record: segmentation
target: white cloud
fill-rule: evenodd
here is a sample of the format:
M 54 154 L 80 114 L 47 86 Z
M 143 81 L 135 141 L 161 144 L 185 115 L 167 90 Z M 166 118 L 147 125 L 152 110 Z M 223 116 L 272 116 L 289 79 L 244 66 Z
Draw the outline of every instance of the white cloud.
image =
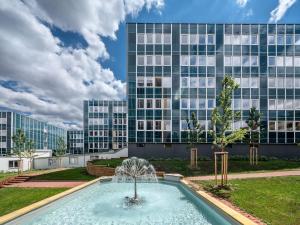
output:
M 286 12 L 297 0 L 279 0 L 278 6 L 273 10 L 271 11 L 270 16 L 269 22 L 273 22 L 277 23 L 285 14 Z
M 126 15 L 130 14 L 135 15 L 144 7 L 148 9 L 155 8 L 159 10 L 163 7 L 163 0 L 120 0 L 100 1 L 86 0 L 82 1 L 74 0 L 45 0 L 41 1 L 33 0 L 21 1 L 11 0 L 0 2 L 0 81 L 17 81 L 17 88 L 13 90 L 0 85 L 0 107 L 7 107 L 15 110 L 32 113 L 34 117 L 53 122 L 66 126 L 66 123 L 74 123 L 82 126 L 82 110 L 83 100 L 91 98 L 114 99 L 125 99 L 125 83 L 117 79 L 109 68 L 103 68 L 99 62 L 99 58 L 108 59 L 109 55 L 104 44 L 100 38 L 109 37 L 115 40 L 119 24 L 125 20 Z M 87 48 L 80 48 L 64 47 L 60 39 L 52 34 L 49 26 L 55 26 L 64 31 L 69 31 L 81 34 L 88 44 Z M 26 89 L 30 92 L 19 91 Z M 83 84 L 88 81 L 89 85 Z
M 237 5 L 241 7 L 245 7 L 249 0 L 235 0 Z

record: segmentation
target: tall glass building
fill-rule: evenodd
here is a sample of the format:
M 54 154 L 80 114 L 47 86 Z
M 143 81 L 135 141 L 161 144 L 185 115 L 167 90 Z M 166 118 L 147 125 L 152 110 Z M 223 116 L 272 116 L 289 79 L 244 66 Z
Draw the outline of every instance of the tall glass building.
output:
M 127 101 L 95 100 L 85 100 L 84 103 L 84 147 L 85 153 L 108 152 L 106 151 L 121 149 L 127 147 Z
M 30 139 L 34 142 L 35 148 L 41 150 L 43 149 L 48 150 L 53 150 L 57 148 L 57 140 L 61 137 L 66 141 L 67 134 L 66 130 L 48 123 L 37 120 L 25 115 L 19 113 L 8 111 L 0 111 L 0 155 L 3 156 L 11 154 L 14 146 L 12 139 L 18 129 L 22 129 L 28 139 Z
M 83 147 L 84 139 L 83 130 L 68 130 L 67 133 L 67 153 L 72 154 L 83 154 Z
M 242 117 L 236 121 L 232 121 L 232 129 L 243 127 L 248 116 L 249 109 L 254 106 L 262 113 L 260 135 L 260 144 L 293 144 L 300 141 L 300 24 L 191 24 L 167 23 L 163 24 L 141 23 L 127 23 L 127 50 L 128 132 L 129 154 L 138 155 L 139 152 L 154 151 L 151 146 L 155 143 L 155 149 L 163 150 L 171 148 L 175 151 L 182 151 L 185 147 L 174 149 L 173 144 L 187 143 L 187 125 L 186 120 L 194 112 L 203 128 L 207 131 L 210 127 L 211 112 L 216 105 L 216 97 L 220 93 L 222 80 L 225 74 L 233 76 L 240 87 L 233 95 L 232 108 L 241 112 Z M 210 143 L 211 138 L 206 131 L 205 142 Z

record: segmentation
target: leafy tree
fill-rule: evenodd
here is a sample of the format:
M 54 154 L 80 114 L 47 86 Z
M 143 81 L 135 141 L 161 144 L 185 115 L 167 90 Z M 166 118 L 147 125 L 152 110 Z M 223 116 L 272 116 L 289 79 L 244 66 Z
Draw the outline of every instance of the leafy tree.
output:
M 59 163 L 59 167 L 61 167 L 61 164 L 62 156 L 64 156 L 66 152 L 67 148 L 67 147 L 63 138 L 61 136 L 58 140 L 57 145 L 57 149 L 55 151 L 55 155 L 58 159 Z
M 249 116 L 247 120 L 246 121 L 246 125 L 247 123 L 250 132 L 249 137 L 249 141 L 250 147 L 251 147 L 259 142 L 259 134 L 258 129 L 260 128 L 261 124 L 260 122 L 261 114 L 255 107 L 252 107 L 249 112 Z
M 32 168 L 33 157 L 34 158 L 36 156 L 35 151 L 36 153 L 35 144 L 33 141 L 33 140 L 30 139 L 26 141 L 25 146 L 25 150 L 23 154 L 24 156 L 25 157 L 29 159 L 29 163 L 28 167 L 30 171 Z
M 12 139 L 14 143 L 13 152 L 17 157 L 18 155 L 19 160 L 18 167 L 18 173 L 19 175 L 22 171 L 22 160 L 25 147 L 26 140 L 26 136 L 23 130 L 21 129 L 17 129 L 16 133 L 17 134 L 13 135 Z
M 201 126 L 196 117 L 196 115 L 194 112 L 191 114 L 191 118 L 186 120 L 188 128 L 188 145 L 190 149 L 191 152 L 190 152 L 192 155 L 192 149 L 195 148 L 197 143 L 201 143 L 203 140 L 202 136 L 203 136 L 204 131 L 201 127 Z M 191 159 L 190 164 L 193 165 L 192 158 Z
M 240 119 L 240 112 L 234 112 L 231 107 L 232 99 L 233 92 L 239 87 L 238 85 L 231 76 L 226 75 L 222 82 L 222 90 L 218 98 L 218 106 L 213 109 L 211 120 L 212 125 L 212 129 L 210 132 L 213 138 L 213 143 L 216 148 L 222 150 L 220 151 L 225 151 L 226 146 L 234 143 L 239 140 L 242 140 L 245 136 L 247 130 L 243 128 L 237 129 L 230 132 L 232 123 L 234 119 Z

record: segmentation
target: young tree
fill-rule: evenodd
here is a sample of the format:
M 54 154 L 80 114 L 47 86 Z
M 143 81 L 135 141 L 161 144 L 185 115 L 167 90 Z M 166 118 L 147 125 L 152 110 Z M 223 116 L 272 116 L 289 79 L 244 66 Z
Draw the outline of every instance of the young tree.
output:
M 190 155 L 191 155 L 190 159 L 190 163 L 191 167 L 197 167 L 197 150 L 196 145 L 197 143 L 201 143 L 203 141 L 202 136 L 204 132 L 204 131 L 201 127 L 200 123 L 197 120 L 195 113 L 194 112 L 191 114 L 191 118 L 186 120 L 188 129 L 188 146 L 190 150 Z
M 57 149 L 55 151 L 55 155 L 58 159 L 59 163 L 59 167 L 61 167 L 61 162 L 62 156 L 64 156 L 66 152 L 67 147 L 63 138 L 61 136 L 58 140 L 57 145 Z
M 24 156 L 25 157 L 29 159 L 28 166 L 29 170 L 33 169 L 32 168 L 32 164 L 33 160 L 36 155 L 35 153 L 36 151 L 35 147 L 35 143 L 30 139 L 26 141 L 25 146 L 25 150 L 23 154 Z
M 17 157 L 18 155 L 19 160 L 18 167 L 18 173 L 19 175 L 22 171 L 22 160 L 25 146 L 26 138 L 24 131 L 21 129 L 17 129 L 16 133 L 17 134 L 13 135 L 12 139 L 14 143 L 13 152 Z
M 260 124 L 261 113 L 254 107 L 252 107 L 249 112 L 249 116 L 246 122 L 248 126 L 249 134 L 248 138 L 249 144 L 249 148 L 250 164 L 254 164 L 254 160 L 255 161 L 257 165 L 258 158 L 257 151 L 258 150 L 257 148 L 259 140 L 259 130 L 261 123 Z
M 216 185 L 217 183 L 217 154 L 221 155 L 221 186 L 227 183 L 228 158 L 228 154 L 225 150 L 228 145 L 236 142 L 236 141 L 244 139 L 247 130 L 243 128 L 232 130 L 232 122 L 236 119 L 240 119 L 240 112 L 234 112 L 231 107 L 232 101 L 232 96 L 234 91 L 239 87 L 232 77 L 226 75 L 222 82 L 222 90 L 218 98 L 218 104 L 215 108 L 212 113 L 211 119 L 212 129 L 209 133 L 212 135 L 214 148 L 222 152 L 220 153 L 215 153 L 215 169 Z

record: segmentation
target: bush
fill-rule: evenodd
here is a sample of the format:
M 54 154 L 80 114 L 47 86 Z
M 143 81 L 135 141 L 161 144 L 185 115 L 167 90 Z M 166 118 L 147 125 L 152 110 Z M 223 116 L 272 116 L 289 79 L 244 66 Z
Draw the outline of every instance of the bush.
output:
M 218 185 L 208 184 L 203 186 L 203 189 L 211 193 L 216 196 L 221 198 L 228 199 L 231 195 L 231 193 L 233 190 L 232 186 L 228 184 L 226 185 Z

